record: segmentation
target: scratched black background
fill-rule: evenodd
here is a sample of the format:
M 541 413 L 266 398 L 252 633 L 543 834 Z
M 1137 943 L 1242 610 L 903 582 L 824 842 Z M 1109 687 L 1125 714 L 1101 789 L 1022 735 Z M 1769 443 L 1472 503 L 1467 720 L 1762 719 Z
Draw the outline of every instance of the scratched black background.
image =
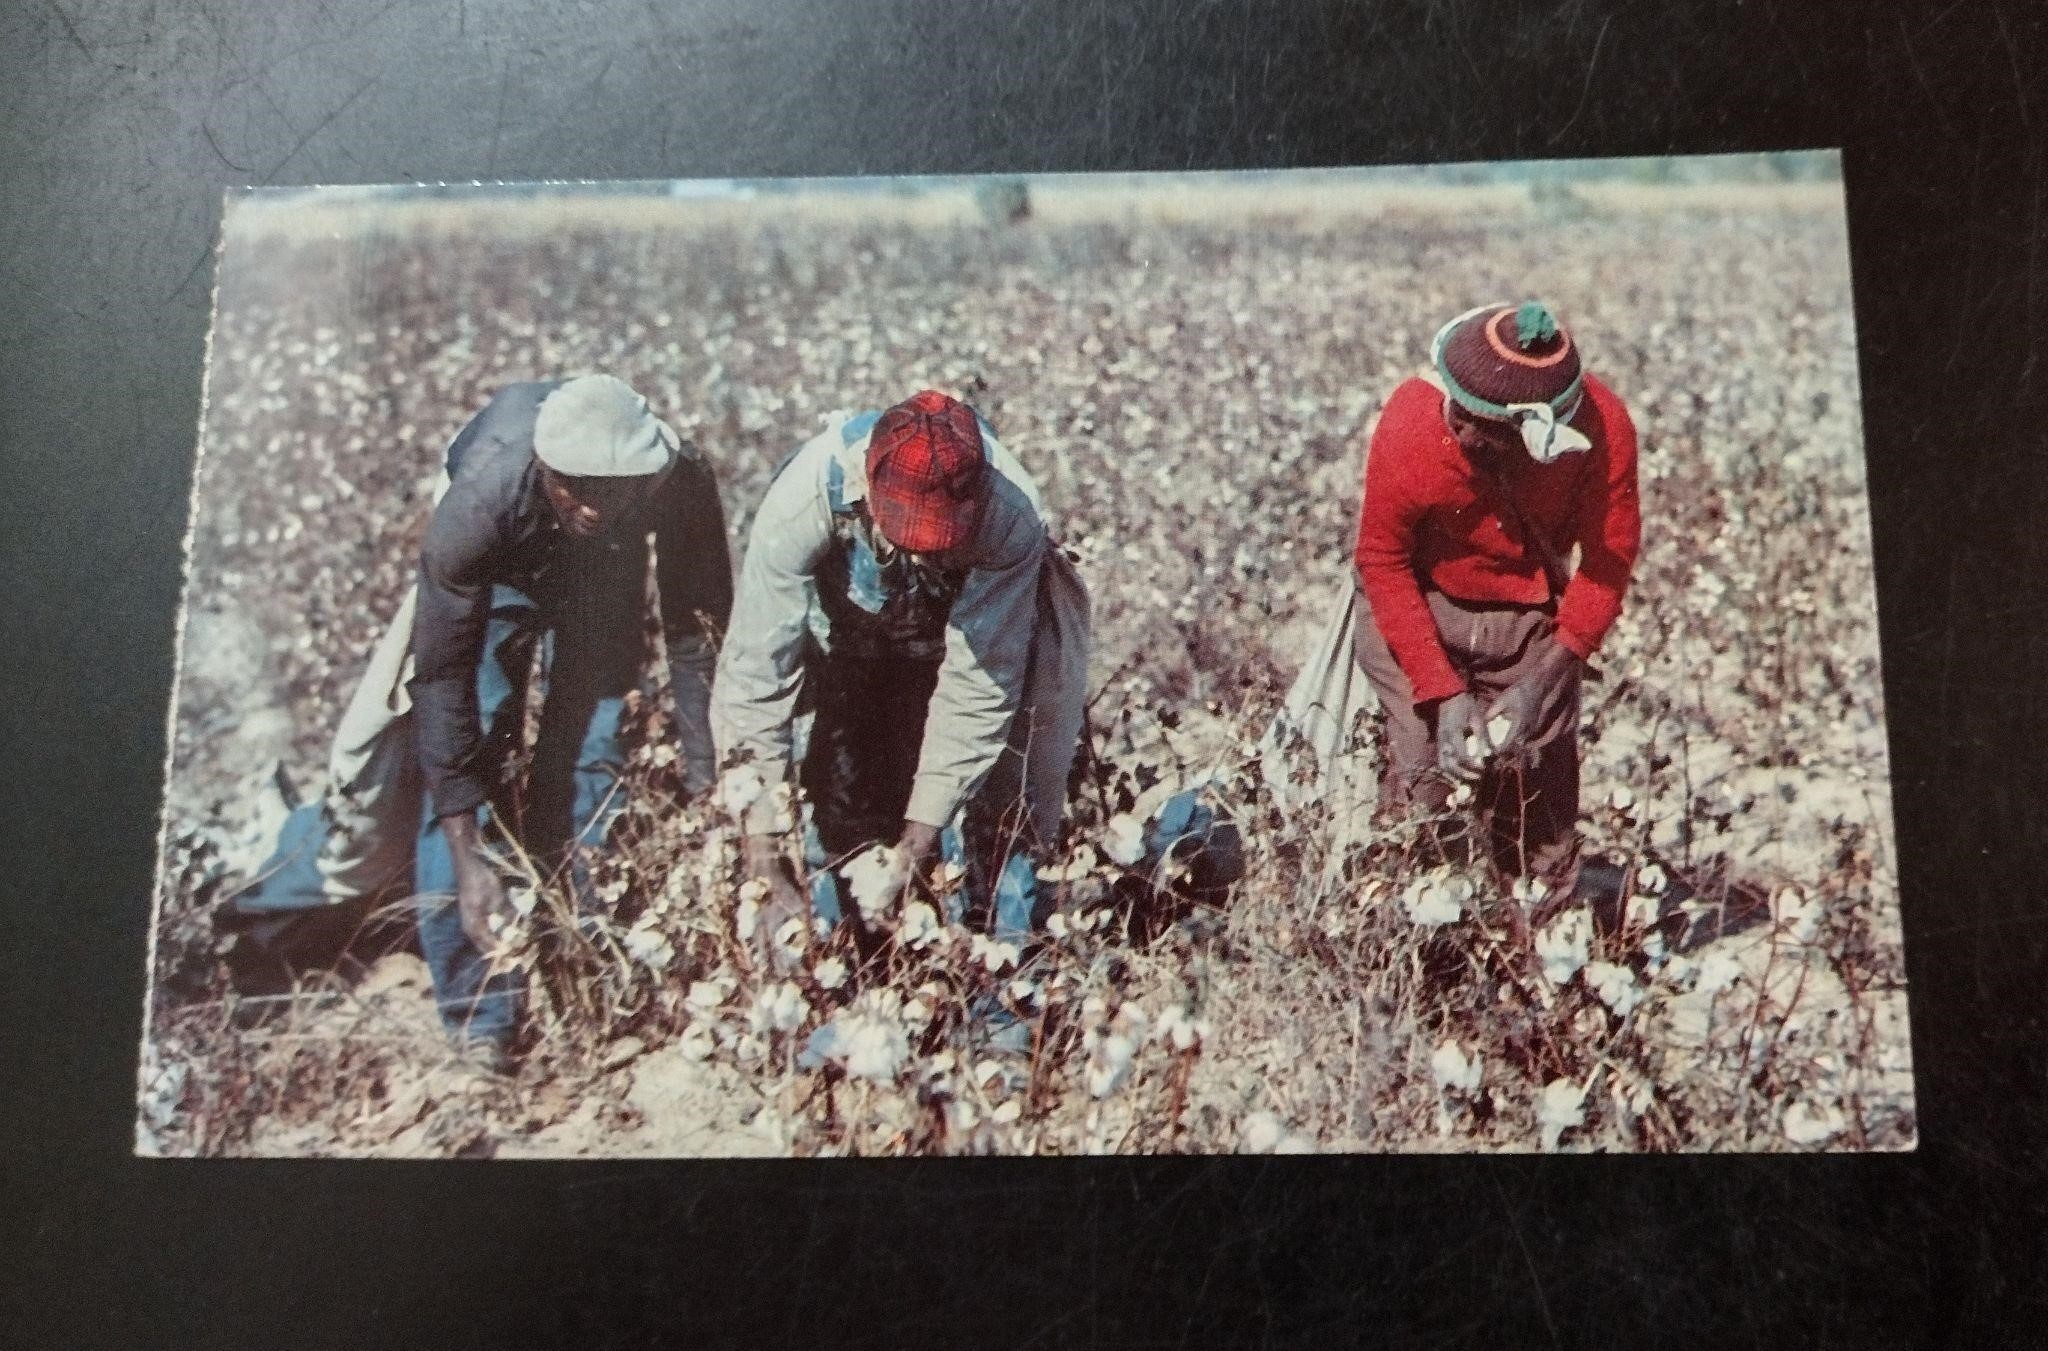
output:
M 2043 1061 L 2044 592 L 2044 142 L 2048 40 L 2040 6 L 1739 4 L 1170 3 L 1070 5 L 673 3 L 12 0 L 0 8 L 0 910 L 1 1341 L 26 1346 L 785 1346 L 1025 1345 L 2036 1346 L 2048 1307 L 2048 1080 Z M 1290 166 L 1845 146 L 1923 1144 L 1906 1157 L 1196 1160 L 839 1164 L 430 1165 L 134 1161 L 132 1086 L 175 606 L 220 188 L 235 183 Z

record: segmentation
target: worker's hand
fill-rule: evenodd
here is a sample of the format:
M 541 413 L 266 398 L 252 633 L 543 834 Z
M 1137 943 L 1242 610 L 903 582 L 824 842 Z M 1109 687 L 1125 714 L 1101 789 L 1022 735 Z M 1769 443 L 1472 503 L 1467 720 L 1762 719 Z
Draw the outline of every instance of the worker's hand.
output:
M 940 842 L 940 830 L 936 827 L 917 822 L 906 821 L 896 846 L 914 871 L 928 864 L 938 853 Z
M 930 868 L 940 853 L 940 828 L 917 822 L 906 821 L 896 846 L 899 855 L 905 866 L 904 892 L 906 900 L 912 888 L 920 881 L 928 881 Z
M 494 915 L 509 923 L 512 917 L 501 882 L 481 852 L 476 821 L 469 814 L 455 814 L 440 820 L 455 872 L 458 916 L 464 933 L 473 947 L 487 958 L 496 953 L 503 941 L 490 925 Z
M 753 950 L 766 968 L 778 976 L 789 974 L 808 935 L 806 898 L 797 884 L 773 836 L 755 835 L 743 838 L 744 863 L 749 874 L 766 883 L 769 894 L 762 900 L 756 927 L 751 939 Z M 795 920 L 794 942 L 786 946 L 778 937 Z
M 1438 768 L 1456 782 L 1471 783 L 1481 776 L 1492 747 L 1481 721 L 1479 703 L 1468 690 L 1443 699 L 1437 706 L 1435 736 Z
M 1502 694 L 1489 711 L 1486 722 L 1501 733 L 1495 740 L 1495 751 L 1519 759 L 1541 748 L 1552 731 L 1560 707 L 1574 695 L 1585 664 L 1578 656 L 1553 639 L 1531 671 Z
M 463 874 L 458 874 L 457 892 L 458 912 L 464 933 L 478 952 L 487 958 L 492 957 L 504 943 L 503 937 L 492 929 L 491 920 L 496 917 L 503 921 L 509 920 L 510 912 L 502 885 L 489 867 L 480 865 Z

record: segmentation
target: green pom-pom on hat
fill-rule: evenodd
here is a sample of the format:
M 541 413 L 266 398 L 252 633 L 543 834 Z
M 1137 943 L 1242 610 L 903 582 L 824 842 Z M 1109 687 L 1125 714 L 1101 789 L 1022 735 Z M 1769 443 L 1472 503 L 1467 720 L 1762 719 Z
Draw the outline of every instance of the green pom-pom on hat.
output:
M 1558 329 L 1555 319 L 1547 308 L 1539 302 L 1531 301 L 1521 304 L 1515 312 L 1517 346 L 1525 351 L 1538 344 L 1553 340 L 1557 335 Z

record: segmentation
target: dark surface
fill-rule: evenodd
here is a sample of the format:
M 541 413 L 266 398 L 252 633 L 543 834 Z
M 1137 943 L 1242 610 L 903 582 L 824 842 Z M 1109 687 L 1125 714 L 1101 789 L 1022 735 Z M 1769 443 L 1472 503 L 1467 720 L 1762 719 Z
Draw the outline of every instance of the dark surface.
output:
M 225 3 L 17 0 L 0 10 L 0 579 L 0 821 L 5 832 L 0 1339 L 23 1346 L 682 1345 L 1221 1345 L 2036 1346 L 2048 1307 L 2048 1082 L 2043 1063 L 2044 598 L 2044 141 L 2048 36 L 2038 7 L 1741 5 L 1166 4 L 994 7 L 942 4 Z M 174 1163 L 131 1159 L 132 1087 L 170 660 L 220 187 L 227 183 L 1271 166 L 1831 146 L 1845 146 L 1923 1140 L 1917 1156 L 1562 1160 L 1354 1159 L 849 1164 L 473 1165 Z

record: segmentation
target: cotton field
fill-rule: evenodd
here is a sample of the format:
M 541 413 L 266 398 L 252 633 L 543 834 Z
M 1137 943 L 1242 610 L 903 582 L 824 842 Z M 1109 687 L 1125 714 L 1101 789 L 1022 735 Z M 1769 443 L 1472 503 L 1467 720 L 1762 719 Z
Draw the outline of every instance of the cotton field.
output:
M 156 1153 L 529 1155 L 1902 1149 L 1916 1138 L 1844 225 L 1827 195 L 1660 198 L 1648 189 L 1622 201 L 1419 193 L 1366 210 L 1340 198 L 1157 212 L 1041 197 L 1015 222 L 894 202 L 710 210 L 441 204 L 402 223 L 318 203 L 230 215 L 210 364 L 140 1111 L 140 1147 Z M 835 409 L 884 406 L 928 386 L 970 398 L 1033 474 L 1094 595 L 1096 640 L 1090 739 L 1063 849 L 1038 863 L 1062 904 L 1039 942 L 1007 945 L 949 922 L 948 890 L 872 913 L 887 940 L 861 949 L 844 933 L 759 934 L 731 820 L 715 801 L 682 802 L 658 682 L 632 709 L 631 796 L 598 880 L 608 913 L 578 925 L 545 879 L 527 878 L 519 956 L 532 970 L 538 1040 L 517 1079 L 490 1081 L 450 1064 L 417 956 L 388 942 L 294 992 L 248 1001 L 228 989 L 209 912 L 263 856 L 286 801 L 316 795 L 329 733 L 413 571 L 437 456 L 497 383 L 595 369 L 628 379 L 718 466 L 737 555 L 772 466 Z M 1347 584 L 1364 445 L 1382 398 L 1422 366 L 1436 325 L 1474 303 L 1531 296 L 1550 302 L 1638 421 L 1645 539 L 1634 590 L 1584 695 L 1584 832 L 1630 879 L 1622 914 L 1526 918 L 1536 900 L 1347 813 L 1275 799 L 1261 738 Z M 1242 835 L 1246 875 L 1224 894 L 1143 864 L 1135 842 L 1168 793 L 1192 787 Z M 757 961 L 764 941 L 789 948 L 786 974 Z

